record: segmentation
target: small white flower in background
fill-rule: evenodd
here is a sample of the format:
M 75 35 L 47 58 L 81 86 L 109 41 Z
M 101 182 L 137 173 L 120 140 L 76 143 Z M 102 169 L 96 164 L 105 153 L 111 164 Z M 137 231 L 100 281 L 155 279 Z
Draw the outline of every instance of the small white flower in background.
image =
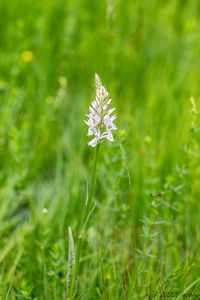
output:
M 44 207 L 42 210 L 43 214 L 46 214 L 44 215 L 48 214 L 48 209 Z
M 94 138 L 87 144 L 91 146 L 91 147 L 95 147 L 99 144 L 105 139 L 106 139 L 112 142 L 114 141 L 113 135 L 112 131 L 117 129 L 117 128 L 113 122 L 116 118 L 116 115 L 112 115 L 112 114 L 115 109 L 116 108 L 110 109 L 109 106 L 112 100 L 109 98 L 109 94 L 105 88 L 102 84 L 100 77 L 96 74 L 95 75 L 96 93 L 96 97 L 89 108 L 89 114 L 85 114 L 88 118 L 88 120 L 84 122 L 88 125 L 88 136 L 94 136 Z

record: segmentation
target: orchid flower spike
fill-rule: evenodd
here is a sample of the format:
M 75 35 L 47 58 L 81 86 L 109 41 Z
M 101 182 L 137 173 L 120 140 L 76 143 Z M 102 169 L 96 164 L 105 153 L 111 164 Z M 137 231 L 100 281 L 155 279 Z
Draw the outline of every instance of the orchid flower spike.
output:
M 87 124 L 88 128 L 88 136 L 93 136 L 93 138 L 88 144 L 89 146 L 94 147 L 95 147 L 106 139 L 111 142 L 115 141 L 114 140 L 112 131 L 117 129 L 117 128 L 113 122 L 116 118 L 116 115 L 112 115 L 112 114 L 115 109 L 116 108 L 110 109 L 109 107 L 112 100 L 109 98 L 109 94 L 106 89 L 102 84 L 101 80 L 98 74 L 95 74 L 96 94 L 96 98 L 92 102 L 90 107 L 89 108 L 89 114 L 85 114 L 88 118 L 88 120 L 84 122 Z

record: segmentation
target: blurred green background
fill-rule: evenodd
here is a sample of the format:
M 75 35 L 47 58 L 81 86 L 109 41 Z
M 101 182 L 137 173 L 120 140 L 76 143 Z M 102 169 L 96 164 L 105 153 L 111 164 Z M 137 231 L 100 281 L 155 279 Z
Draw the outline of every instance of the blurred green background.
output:
M 108 0 L 95 1 L 83 0 L 40 0 L 0 0 L 0 248 L 0 299 L 63 299 L 66 294 L 66 283 L 68 238 L 67 227 L 71 225 L 76 244 L 76 232 L 85 198 L 87 181 L 90 177 L 93 152 L 87 145 L 87 129 L 84 121 L 90 102 L 95 97 L 94 74 L 98 73 L 111 96 L 118 118 L 114 144 L 105 143 L 101 145 L 95 196 L 97 206 L 91 218 L 83 250 L 79 278 L 79 299 L 146 299 L 151 291 L 198 292 L 200 277 L 200 262 L 198 254 L 200 250 L 200 205 L 199 201 L 200 187 L 199 181 L 200 175 L 199 99 L 200 91 L 200 0 L 138 1 Z

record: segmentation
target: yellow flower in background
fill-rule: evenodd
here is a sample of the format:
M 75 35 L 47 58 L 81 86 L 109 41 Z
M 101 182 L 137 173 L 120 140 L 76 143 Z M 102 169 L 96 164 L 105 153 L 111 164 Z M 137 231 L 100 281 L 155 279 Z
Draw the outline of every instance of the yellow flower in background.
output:
M 109 273 L 106 274 L 106 279 L 109 280 L 111 279 L 111 274 Z
M 66 279 L 63 277 L 61 277 L 60 280 L 61 284 L 65 284 L 66 283 Z
M 25 51 L 23 51 L 21 55 L 21 59 L 22 61 L 27 63 L 28 62 L 32 61 L 33 57 L 33 53 L 31 51 L 27 50 Z

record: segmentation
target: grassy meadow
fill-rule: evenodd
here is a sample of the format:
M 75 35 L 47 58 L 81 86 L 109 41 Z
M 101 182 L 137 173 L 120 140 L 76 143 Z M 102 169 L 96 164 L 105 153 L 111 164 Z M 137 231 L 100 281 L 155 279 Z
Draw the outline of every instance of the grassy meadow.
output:
M 95 0 L 39 0 L 0 0 L 0 300 L 54 300 L 79 299 L 90 300 L 103 299 L 107 300 L 180 299 L 200 299 L 200 114 L 200 0 L 194 0 Z M 95 206 L 89 217 L 83 241 L 74 297 L 67 297 L 67 284 L 69 241 L 68 226 L 72 230 L 75 246 L 77 246 L 79 225 L 91 176 L 95 149 L 88 146 L 87 127 L 84 121 L 89 106 L 95 95 L 94 73 L 99 74 L 112 99 L 112 107 L 116 108 L 117 117 L 113 143 L 105 141 L 100 145 L 97 165 L 94 198 Z

